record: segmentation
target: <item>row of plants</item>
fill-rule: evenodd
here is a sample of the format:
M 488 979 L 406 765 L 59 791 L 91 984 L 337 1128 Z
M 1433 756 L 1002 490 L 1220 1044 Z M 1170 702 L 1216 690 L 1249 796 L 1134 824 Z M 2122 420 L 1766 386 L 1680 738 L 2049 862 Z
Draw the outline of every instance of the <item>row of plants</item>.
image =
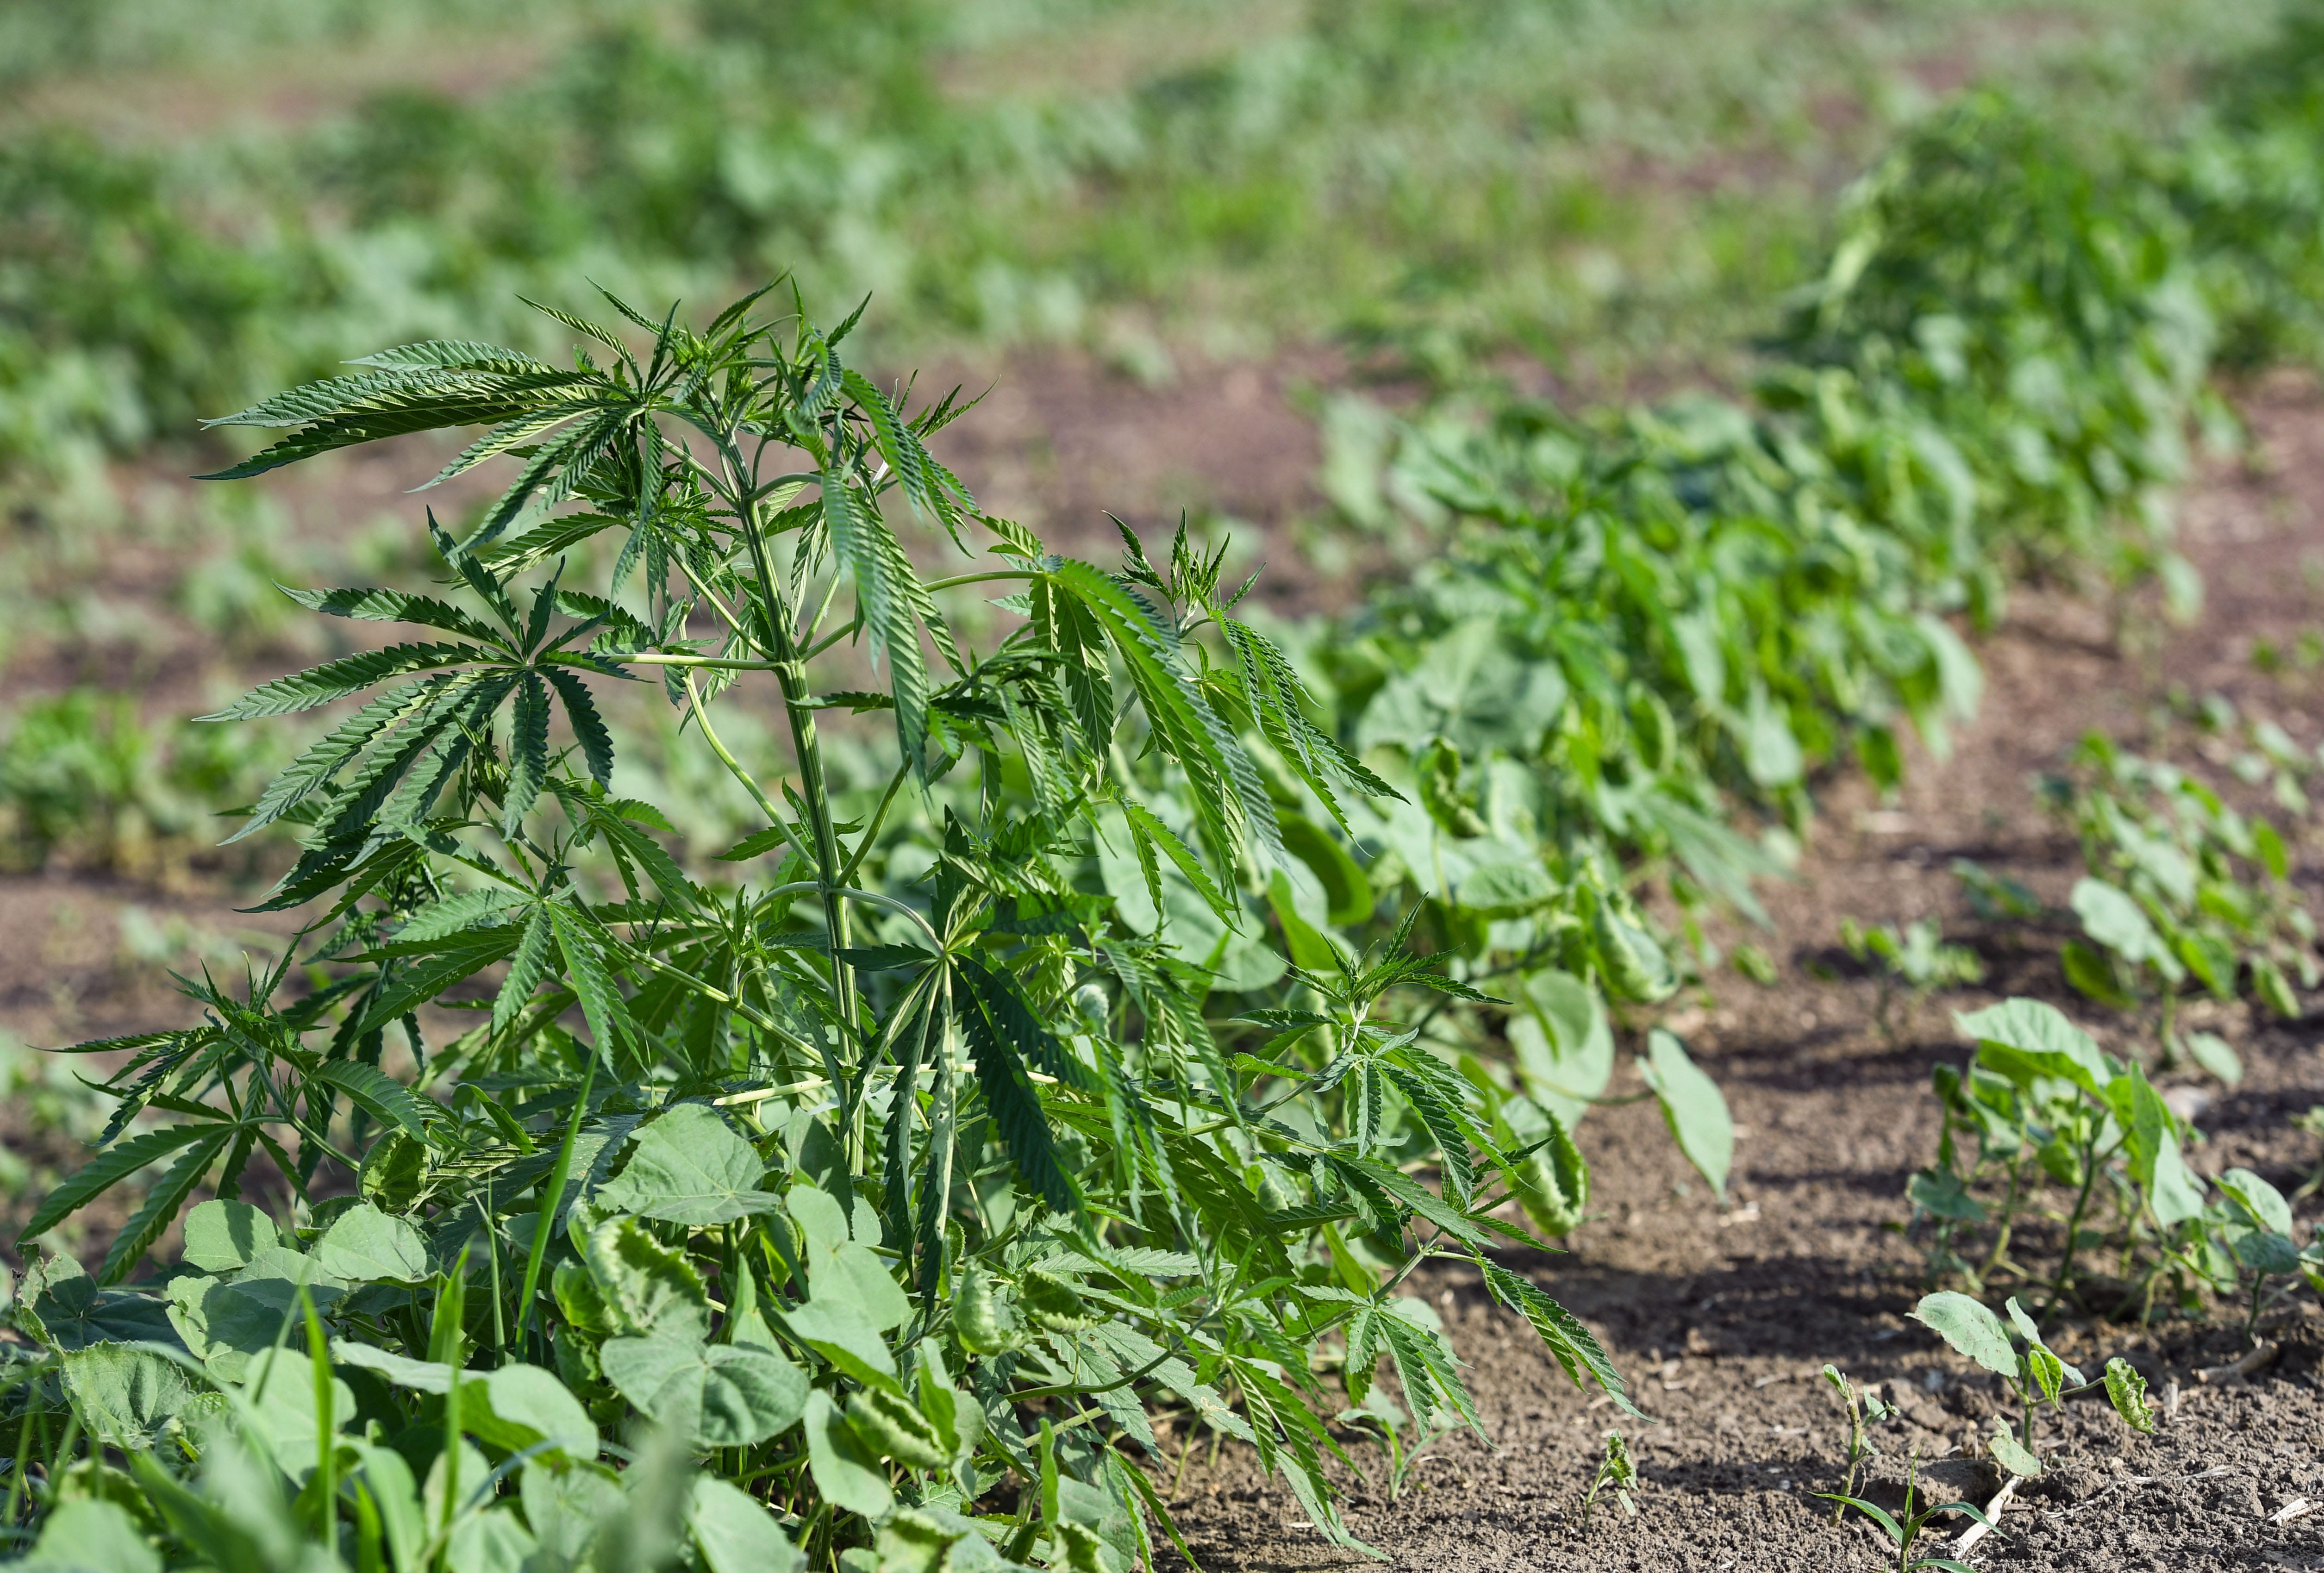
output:
M 1614 865 L 1664 886 L 1687 943 L 1634 968 L 1635 946 L 1564 940 L 1564 963 L 1618 997 L 1651 1002 L 1715 956 L 1693 918 L 1708 906 L 1756 915 L 1748 881 L 1786 861 L 1817 771 L 1850 759 L 1885 786 L 1900 779 L 1908 733 L 1941 757 L 1949 722 L 1974 710 L 1981 678 L 1964 639 L 1998 618 L 2014 580 L 2066 580 L 2112 597 L 2126 631 L 2146 605 L 2181 618 L 2200 603 L 2200 582 L 2171 545 L 2170 489 L 2188 467 L 2190 431 L 2231 444 L 2234 420 L 2206 381 L 2213 365 L 2310 354 L 2324 287 L 2324 200 L 2293 171 L 2292 150 L 2318 145 L 2311 71 L 2324 29 L 2299 9 L 2277 45 L 2221 72 L 2193 131 L 2164 143 L 2080 143 L 2056 123 L 1995 94 L 1977 94 L 1914 133 L 1852 191 L 1823 277 L 1797 296 L 1748 401 L 1702 394 L 1584 418 L 1507 394 L 1462 395 L 1394 425 L 1383 471 L 1356 500 L 1440 542 L 1410 583 L 1316 635 L 1309 658 L 1339 722 L 1359 742 L 1405 745 L 1453 858 L 1371 825 L 1475 943 L 1522 952 L 1532 939 L 1505 921 L 1524 909 L 1538 928 L 1591 936 L 1599 903 L 1586 869 Z M 2310 922 L 2288 889 L 2285 844 L 2264 814 L 2238 814 L 2194 777 L 2092 741 L 2056 786 L 2091 866 L 2074 904 L 2089 934 L 2065 956 L 2070 980 L 2105 1004 L 2172 998 L 2189 979 L 2224 997 L 2246 989 L 2282 1014 L 2316 978 Z M 2242 762 L 2295 795 L 2308 767 L 2279 729 L 2258 728 Z M 1503 857 L 1551 869 L 1530 907 L 1504 900 Z M 1918 971 L 1945 970 L 1932 931 Z M 1488 870 L 1462 895 L 1471 858 Z
M 1885 786 L 1901 778 L 1908 736 L 1941 755 L 1950 722 L 1975 710 L 1982 678 L 1965 638 L 1999 615 L 2011 582 L 2028 576 L 2091 578 L 2128 601 L 2150 582 L 2181 612 L 2200 590 L 2169 543 L 2168 488 L 2186 469 L 2190 425 L 2225 418 L 2205 382 L 2218 338 L 2184 225 L 2159 189 L 2088 160 L 2031 111 L 1981 95 L 1918 132 L 1857 191 L 1831 269 L 1797 308 L 1749 404 L 1702 394 L 1592 419 L 1506 399 L 1475 419 L 1418 419 L 1403 427 L 1382 494 L 1429 499 L 1445 547 L 1397 590 L 1314 638 L 1310 659 L 1341 725 L 1359 746 L 1407 750 L 1415 805 L 1368 812 L 1358 835 L 1395 849 L 1385 876 L 1434 896 L 1442 939 L 1472 954 L 1551 960 L 1620 998 L 1653 1004 L 1713 956 L 1695 917 L 1711 906 L 1757 915 L 1750 881 L 1782 867 L 1808 817 L 1813 773 L 1852 759 Z M 1625 904 L 1642 879 L 1668 892 L 1686 943 L 1661 944 Z
M 255 688 L 223 721 L 337 709 L 244 818 L 300 845 L 263 908 L 311 913 L 295 944 L 239 985 L 199 980 L 200 1026 L 98 1044 L 118 1104 L 94 1163 L 47 1198 L 28 1240 L 133 1178 L 143 1198 L 97 1268 L 43 1254 L 16 1288 L 1 1429 L 15 1427 L 7 1520 L 38 1562 L 365 1567 L 1128 1567 L 1176 1534 L 1153 1470 L 1207 1433 L 1251 1445 L 1328 1536 L 1355 1545 L 1334 1505 L 1358 1438 L 1402 1452 L 1443 1425 L 1480 1425 L 1446 1335 L 1410 1283 L 1432 1261 L 1475 1271 L 1576 1378 L 1631 1403 L 1597 1340 L 1499 1249 L 1542 1245 L 1584 1221 L 1591 1183 L 1572 1128 L 1612 1088 L 1621 1026 L 1709 959 L 1697 915 L 1783 865 L 1817 768 L 1852 754 L 1885 782 L 1976 696 L 1976 662 L 1945 614 L 1990 617 L 2012 576 L 2090 566 L 2123 583 L 2168 562 L 2154 529 L 2210 348 L 2176 219 L 2015 111 L 1983 99 L 1925 129 L 1871 185 L 1753 408 L 1703 400 L 1593 425 L 1518 405 L 1457 441 L 1417 435 L 1400 459 L 1461 521 L 1438 568 L 1326 639 L 1282 641 L 1235 613 L 1246 590 L 1182 534 L 1158 566 L 1133 536 L 1109 572 L 978 508 L 927 445 L 964 407 L 881 390 L 844 361 L 851 333 L 746 299 L 696 330 L 613 302 L 613 326 L 552 313 L 581 343 L 567 364 L 466 340 L 406 345 L 227 419 L 289 433 L 228 477 L 419 429 L 486 428 L 445 474 L 505 458 L 517 479 L 456 538 L 430 517 L 438 586 L 297 589 L 311 611 L 421 630 Z M 2051 1139 L 2068 1118 L 2086 1198 L 2119 1156 L 2135 1219 L 2183 1228 L 2183 1130 L 2135 1066 L 2014 1005 L 1978 1049 Z M 761 816 L 709 878 L 657 805 L 616 788 L 620 743 L 597 695 L 651 684 Z M 1688 1159 L 1723 1191 L 1734 1136 L 1717 1087 L 1657 1028 L 1635 1062 Z M 882 737 L 889 773 L 853 790 L 826 768 L 827 732 Z M 753 691 L 779 708 L 788 748 L 745 760 L 726 722 Z M 964 573 L 923 573 L 894 531 L 908 514 L 968 554 Z M 989 641 L 954 637 L 980 597 L 1015 619 Z M 619 544 L 586 589 L 564 566 L 588 538 Z M 175 1226 L 180 1260 L 134 1281 Z

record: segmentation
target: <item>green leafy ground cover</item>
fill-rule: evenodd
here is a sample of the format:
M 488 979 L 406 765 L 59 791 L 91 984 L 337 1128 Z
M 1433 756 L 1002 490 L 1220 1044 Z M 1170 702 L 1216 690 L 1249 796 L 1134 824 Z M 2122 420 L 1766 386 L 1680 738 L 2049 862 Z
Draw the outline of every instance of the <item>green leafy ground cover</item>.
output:
M 1971 635 L 2024 576 L 2088 575 L 2125 599 L 2190 588 L 2169 548 L 2166 502 L 2215 364 L 2307 347 L 2323 216 L 2288 150 L 2317 146 L 2313 29 L 2222 79 L 2190 128 L 2163 141 L 2083 137 L 1992 95 L 1921 122 L 1852 196 L 1821 281 L 1791 305 L 1750 402 L 1699 398 L 1595 418 L 1473 391 L 1390 428 L 1379 497 L 1443 544 L 1434 566 L 1340 626 L 1274 635 L 1235 614 L 1243 592 L 1198 545 L 1084 564 L 980 509 L 927 447 L 961 404 L 881 388 L 853 368 L 854 317 L 824 327 L 780 290 L 692 327 L 600 300 L 601 323 L 558 314 L 558 356 L 449 338 L 403 345 L 231 419 L 287 433 L 229 479 L 412 430 L 484 428 L 453 467 L 501 465 L 502 498 L 374 584 L 294 590 L 309 611 L 415 630 L 260 685 L 221 714 L 245 722 L 333 708 L 244 817 L 300 847 L 265 905 L 306 915 L 278 965 L 194 985 L 201 1025 L 114 1041 L 100 1155 L 43 1204 L 26 1239 L 133 1180 L 140 1200 L 97 1269 L 43 1252 L 13 1289 L 8 1519 L 36 1566 L 1123 1568 L 1169 1538 L 1157 1419 L 1246 1441 L 1336 1536 L 1333 1459 L 1477 1420 L 1441 1324 L 1404 1286 L 1425 1260 L 1468 1262 L 1581 1381 L 1626 1393 L 1590 1332 L 1494 1250 L 1571 1231 L 1591 1188 L 1572 1130 L 1609 1086 L 1618 1038 L 1711 958 L 1700 915 L 1742 913 L 1808 818 L 1813 772 L 1851 758 L 1883 782 L 1977 699 Z M 1988 1108 L 1959 1110 L 2122 1200 L 2120 1228 L 2165 1274 L 2237 1297 L 2304 1271 L 2282 1200 L 2238 1177 L 2214 1203 L 2178 1160 L 2187 1131 L 2144 1076 L 2032 1007 L 1974 1024 Z M 757 813 L 732 846 L 687 845 L 657 805 L 616 788 L 625 749 L 600 695 L 659 688 L 684 752 L 716 762 Z M 1647 1030 L 1638 1065 L 1688 1160 L 1723 1189 L 1734 1135 L 1719 1092 L 1670 1032 Z M 746 685 L 775 696 L 789 766 L 753 771 L 727 741 Z M 862 784 L 835 779 L 816 722 L 839 709 L 879 730 L 885 767 Z M 2255 963 L 2196 946 L 2227 988 L 2286 989 L 2273 909 Z M 949 575 L 916 569 L 894 532 L 909 522 L 964 554 Z M 242 1199 L 269 1166 L 298 1198 L 279 1218 Z M 180 1260 L 144 1260 L 176 1222 Z M 423 1032 L 423 1007 L 474 1026 Z

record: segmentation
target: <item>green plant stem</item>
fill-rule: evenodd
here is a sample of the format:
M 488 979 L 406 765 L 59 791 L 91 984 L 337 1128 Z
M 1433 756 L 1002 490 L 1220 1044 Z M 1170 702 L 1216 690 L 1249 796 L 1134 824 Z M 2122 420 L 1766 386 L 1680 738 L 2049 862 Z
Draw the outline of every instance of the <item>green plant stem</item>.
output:
M 1980 1279 L 1988 1276 L 2001 1262 L 2011 1237 L 2021 1188 L 2025 1149 L 2021 1142 L 2017 1154 L 2011 1163 L 2009 1186 L 1996 1241 L 1978 1275 Z
M 318 1534 L 329 1552 L 337 1551 L 336 1457 L 337 1449 L 334 1381 L 324 1331 L 310 1292 L 303 1284 L 299 1293 L 308 1334 L 313 1374 L 317 1426 L 318 1461 L 312 1484 L 317 1494 L 316 1523 Z
M 647 652 L 607 658 L 624 664 L 745 671 L 773 671 L 777 667 L 771 661 L 703 657 L 687 654 L 671 654 Z
M 788 816 L 777 807 L 752 776 L 730 751 L 715 731 L 689 671 L 684 679 L 693 716 L 704 738 L 720 761 L 749 794 L 772 827 L 781 831 L 788 843 L 804 862 L 811 864 L 813 860 L 794 836 Z
M 60 1476 L 72 1464 L 74 1451 L 81 1437 L 81 1420 L 78 1410 L 68 1411 L 66 1424 L 59 1445 L 51 1458 L 44 1486 L 45 1506 L 52 1511 L 61 1485 Z
M 2086 1147 L 2082 1154 L 2085 1175 L 2073 1209 L 2066 1223 L 2066 1234 L 2060 1267 L 2045 1292 L 2045 1303 L 2039 1318 L 2046 1320 L 2061 1302 L 2067 1286 L 2070 1283 L 2076 1256 L 2080 1222 L 2085 1214 L 2098 1175 L 2098 1161 L 2090 1148 Z
M 891 805 L 909 772 L 910 765 L 907 762 L 898 767 L 873 813 L 859 837 L 858 846 L 840 873 L 840 882 L 844 885 L 852 884 L 858 870 L 883 825 Z
M 530 1338 L 536 1293 L 550 1233 L 569 1178 L 579 1130 L 593 1087 L 597 1061 L 594 1054 L 587 1062 L 581 1087 L 559 1147 L 558 1154 L 542 1196 L 520 1292 L 521 1315 L 519 1335 L 521 1342 Z
M 767 547 L 758 499 L 730 492 L 760 584 L 765 618 L 776 647 L 770 651 L 792 735 L 801 780 L 800 797 L 806 806 L 826 928 L 832 945 L 831 967 L 835 1009 L 842 1033 L 852 1042 L 861 1037 L 854 970 L 839 953 L 849 941 L 847 910 L 841 895 L 840 858 L 813 706 L 789 608 L 782 596 Z M 851 1165 L 861 1167 L 862 1134 L 852 1127 L 844 1134 Z M 742 468 L 730 443 L 727 452 L 730 474 Z M 844 479 L 834 474 L 828 483 L 844 484 Z
M 1845 1495 L 1855 1495 L 1857 1476 L 1864 1458 L 1864 1431 L 1861 1403 L 1851 1391 L 1848 1403 L 1850 1428 L 1848 1461 L 1844 1486 Z M 1835 1505 L 1833 1523 L 1840 1522 L 1845 1511 L 1845 1504 Z
M 925 587 L 931 593 L 980 583 L 1036 580 L 1043 576 L 1039 572 L 1029 570 L 993 570 L 958 575 L 929 582 Z
M 841 886 L 831 888 L 828 893 L 835 899 L 856 900 L 881 906 L 908 918 L 941 951 L 942 941 L 924 915 L 903 901 L 879 892 Z M 770 897 L 822 891 L 826 888 L 818 881 L 798 881 L 771 888 L 766 894 Z
M 484 1203 L 479 1216 L 487 1236 L 488 1267 L 490 1272 L 495 1355 L 499 1362 L 505 1363 L 508 1340 L 504 1312 L 504 1293 L 498 1246 L 498 1223 L 491 1200 L 491 1187 L 488 1182 L 484 1190 Z
M 811 659 L 861 631 L 862 625 L 860 616 L 853 619 L 804 650 L 798 658 L 803 662 Z
M 27 1378 L 26 1405 L 15 1449 L 14 1465 L 4 1510 L 0 1510 L 0 1525 L 14 1526 L 18 1505 L 23 1495 L 34 1420 L 41 1408 L 41 1397 L 37 1376 Z

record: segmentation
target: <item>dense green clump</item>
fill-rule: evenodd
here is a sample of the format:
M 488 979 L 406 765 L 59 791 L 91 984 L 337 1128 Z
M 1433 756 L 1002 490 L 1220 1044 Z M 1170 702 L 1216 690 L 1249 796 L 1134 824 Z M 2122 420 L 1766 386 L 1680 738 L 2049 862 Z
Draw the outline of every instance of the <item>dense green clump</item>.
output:
M 1157 1423 L 1247 1440 L 1337 1540 L 1335 1413 L 1383 1431 L 1479 1422 L 1440 1325 L 1402 1286 L 1430 1258 L 1467 1260 L 1575 1375 L 1628 1402 L 1591 1333 L 1488 1246 L 1534 1238 L 1498 1213 L 1513 1198 L 1556 1234 L 1578 1222 L 1588 1175 L 1557 1118 L 1442 1052 L 1427 1001 L 1487 1004 L 1451 956 L 1407 948 L 1420 909 L 1336 911 L 1355 938 L 1292 928 L 1292 964 L 1252 970 L 1265 895 L 1288 915 L 1360 889 L 1345 809 L 1397 793 L 1311 717 L 1299 677 L 1182 535 L 1163 570 L 1134 541 L 1117 573 L 1064 557 L 978 505 L 925 445 L 963 406 L 908 407 L 841 360 L 849 330 L 755 315 L 753 297 L 697 332 L 614 306 L 649 348 L 576 317 L 569 366 L 468 341 L 407 345 L 229 418 L 290 434 L 226 474 L 238 477 L 415 428 L 487 425 L 447 474 L 508 455 L 517 479 L 464 539 L 429 521 L 450 590 L 295 589 L 313 612 L 420 631 L 262 685 L 211 719 L 252 721 L 352 703 L 246 809 L 241 835 L 291 826 L 303 850 L 259 908 L 313 913 L 277 965 L 238 989 L 193 983 L 202 1026 L 82 1046 L 122 1057 L 103 1151 L 28 1220 L 33 1238 L 134 1175 L 144 1191 L 92 1279 L 68 1256 L 40 1257 L 18 1294 L 12 1412 L 62 1458 L 87 1439 L 86 1483 L 109 1504 L 149 1494 L 143 1523 L 47 1486 L 43 1553 L 78 1554 L 102 1529 L 192 1550 L 227 1532 L 244 1473 L 300 1491 L 265 1532 L 335 1546 L 364 1566 L 481 1565 L 501 1553 L 611 1568 L 654 1533 L 701 1558 L 869 1555 L 918 1536 L 932 1556 L 1120 1567 L 1173 1529 L 1144 1468 L 1164 1454 Z M 744 881 L 697 880 L 673 854 L 660 810 L 615 789 L 622 748 L 595 695 L 611 683 L 651 682 L 759 806 L 762 827 L 718 854 Z M 894 770 L 877 797 L 844 805 L 825 768 L 817 717 L 836 708 L 883 718 Z M 729 750 L 715 716 L 756 685 L 781 706 L 796 772 L 778 785 Z M 915 569 L 886 518 L 911 511 L 982 564 L 942 579 Z M 1017 626 L 985 649 L 957 637 L 943 603 L 998 589 Z M 567 553 L 599 534 L 622 543 L 595 589 L 568 582 Z M 184 1259 L 157 1282 L 120 1286 L 182 1216 Z M 294 1197 L 279 1220 L 242 1199 L 262 1157 Z M 1400 1375 L 1404 1411 L 1373 1389 L 1383 1360 Z M 447 1040 L 422 1026 L 448 1010 L 476 1023 Z

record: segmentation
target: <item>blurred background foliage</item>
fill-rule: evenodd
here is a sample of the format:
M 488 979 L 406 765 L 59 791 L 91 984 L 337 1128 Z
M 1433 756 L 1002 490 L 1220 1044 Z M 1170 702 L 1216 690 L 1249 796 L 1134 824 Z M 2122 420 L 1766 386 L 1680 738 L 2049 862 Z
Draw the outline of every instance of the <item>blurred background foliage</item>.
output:
M 1781 712 L 1813 763 L 1849 743 L 1819 716 L 1834 705 L 1877 769 L 1893 755 L 1897 705 L 1925 724 L 1954 703 L 1914 641 L 1928 611 L 1986 607 L 2001 574 L 2088 556 L 2105 520 L 2177 474 L 2181 409 L 2214 352 L 2235 363 L 2312 352 L 2319 92 L 2301 47 L 2266 50 L 2282 8 L 2137 0 L 95 0 L 71 6 L 0 0 L 0 860 L 13 869 L 244 878 L 209 854 L 211 814 L 255 793 L 264 745 L 178 722 L 256 668 L 326 652 L 272 586 L 388 569 L 416 548 L 401 478 L 247 500 L 187 491 L 201 418 L 332 369 L 347 346 L 461 336 L 561 352 L 518 295 L 576 306 L 591 281 L 639 299 L 705 300 L 789 268 L 825 320 L 872 290 L 863 362 L 1040 381 L 1044 356 L 1093 359 L 1125 382 L 1166 391 L 1193 368 L 1296 360 L 1322 455 L 1296 538 L 1323 567 L 1431 553 L 1457 520 L 1531 509 L 1524 529 L 1362 612 L 1321 678 L 1347 721 L 1475 610 L 1475 579 L 1511 574 L 1609 489 L 1629 516 L 1755 511 L 1767 436 L 1729 404 L 1614 409 L 1676 388 L 1745 392 L 1784 429 L 1857 456 L 1776 488 L 1884 517 L 1884 455 L 1919 454 L 1906 565 L 1798 547 L 1773 613 L 1910 580 L 1882 639 L 1920 665 L 1900 695 L 1772 649 L 1732 695 L 1707 695 L 1667 650 L 1664 691 L 1730 751 L 1674 800 L 1710 813 L 1723 789 L 1786 802 L 1794 773 L 1749 751 Z M 1897 145 L 1982 90 L 1992 96 L 1925 189 L 1899 187 Z M 1616 585 L 1554 588 L 1536 580 L 1526 618 L 1661 615 Z M 708 828 L 748 816 L 649 748 L 641 763 Z M 2107 303 L 2200 296 L 2200 316 L 2101 322 Z M 1966 483 L 1980 512 L 2034 520 L 1997 545 L 1960 537 Z M 1950 471 L 1924 436 L 1983 422 L 1985 447 Z M 2107 537 L 2105 568 L 2124 583 L 2169 560 Z M 2056 400 L 2026 382 L 2058 365 L 2109 368 Z M 2058 358 L 2024 336 L 2062 320 L 2096 336 Z M 2035 216 L 2036 231 L 1976 225 L 2014 168 L 2006 211 Z M 2079 433 L 2062 465 L 2023 451 L 2025 430 Z M 1978 244 L 1881 244 L 1903 222 Z M 1673 560 L 1732 566 L 1734 547 L 1706 537 Z M 2062 214 L 2098 224 L 2097 243 L 2037 232 Z M 1831 269 L 1859 252 L 1873 272 L 1836 291 Z M 2106 277 L 2020 265 L 2070 253 Z M 1912 275 L 1933 253 L 1955 276 Z
M 1869 8 L 1816 0 L 1359 0 L 1332 6 L 1188 0 L 1016 0 L 548 5 L 395 0 L 367 6 L 99 2 L 0 6 L 0 69 L 14 77 L 0 171 L 0 464 L 46 470 L 189 433 L 197 419 L 326 368 L 343 345 L 449 334 L 539 340 L 514 293 L 570 297 L 584 275 L 632 295 L 697 297 L 794 267 L 816 312 L 836 317 L 872 289 L 881 354 L 1057 340 L 1095 347 L 1135 376 L 1167 378 L 1176 354 L 1243 354 L 1334 335 L 1419 351 L 1423 363 L 1515 352 L 1591 387 L 1726 366 L 1820 253 L 1830 196 L 1906 123 L 1967 82 L 2026 89 L 2087 138 L 2167 112 L 2201 68 L 2264 35 L 2272 8 L 2094 0 L 2036 7 L 1992 0 L 1916 0 Z

